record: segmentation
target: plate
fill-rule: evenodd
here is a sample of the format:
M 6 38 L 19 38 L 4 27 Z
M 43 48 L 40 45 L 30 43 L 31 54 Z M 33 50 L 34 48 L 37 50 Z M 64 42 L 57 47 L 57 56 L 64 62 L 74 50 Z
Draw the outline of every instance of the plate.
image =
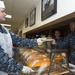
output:
M 47 39 L 45 40 L 41 39 L 44 41 L 52 41 L 54 39 Z

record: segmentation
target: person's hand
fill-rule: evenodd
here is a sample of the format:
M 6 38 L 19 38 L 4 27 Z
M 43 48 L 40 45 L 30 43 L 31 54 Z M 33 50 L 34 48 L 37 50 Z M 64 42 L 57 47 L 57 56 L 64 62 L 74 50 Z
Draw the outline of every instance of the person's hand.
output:
M 51 44 L 55 45 L 56 43 L 57 42 L 53 39 L 52 38 Z
M 25 73 L 29 74 L 30 73 L 35 71 L 30 68 L 31 67 L 23 66 L 23 67 L 22 72 Z
M 43 41 L 42 38 L 38 38 L 37 41 L 38 45 L 42 45 Z

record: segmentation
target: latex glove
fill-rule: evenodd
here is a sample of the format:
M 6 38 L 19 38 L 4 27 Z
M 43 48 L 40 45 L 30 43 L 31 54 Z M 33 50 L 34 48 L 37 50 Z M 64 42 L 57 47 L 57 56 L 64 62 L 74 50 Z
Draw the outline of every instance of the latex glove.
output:
M 43 41 L 42 42 L 42 38 L 38 38 L 37 41 L 38 45 L 42 45 Z
M 22 72 L 25 73 L 29 74 L 30 73 L 35 71 L 30 68 L 31 67 L 23 66 L 23 67 Z

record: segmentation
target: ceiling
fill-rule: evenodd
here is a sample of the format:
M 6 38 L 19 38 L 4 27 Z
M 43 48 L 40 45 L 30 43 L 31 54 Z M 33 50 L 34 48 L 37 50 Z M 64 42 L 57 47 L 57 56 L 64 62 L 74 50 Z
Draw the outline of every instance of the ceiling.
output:
M 23 22 L 25 18 L 25 17 L 27 14 L 37 2 L 39 0 L 3 0 L 5 4 L 6 8 L 6 13 L 13 16 L 12 17 L 11 19 L 5 19 L 7 20 L 1 23 L 4 23 L 12 25 L 10 26 L 12 27 L 7 27 L 10 28 L 12 28 L 10 29 L 14 32 L 17 32 L 18 29 Z

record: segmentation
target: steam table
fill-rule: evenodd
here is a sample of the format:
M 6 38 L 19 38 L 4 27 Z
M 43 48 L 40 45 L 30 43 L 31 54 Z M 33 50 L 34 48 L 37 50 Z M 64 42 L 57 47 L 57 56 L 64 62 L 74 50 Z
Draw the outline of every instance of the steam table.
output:
M 70 74 L 73 74 L 70 70 L 69 67 L 69 63 L 68 58 L 67 49 L 49 49 L 51 50 L 50 55 L 50 64 L 49 68 L 48 75 L 52 75 L 50 73 L 52 66 L 53 60 L 55 55 L 58 54 L 65 53 L 66 57 L 65 56 L 66 59 L 67 69 Z M 75 75 L 75 74 L 74 74 L 74 75 Z

